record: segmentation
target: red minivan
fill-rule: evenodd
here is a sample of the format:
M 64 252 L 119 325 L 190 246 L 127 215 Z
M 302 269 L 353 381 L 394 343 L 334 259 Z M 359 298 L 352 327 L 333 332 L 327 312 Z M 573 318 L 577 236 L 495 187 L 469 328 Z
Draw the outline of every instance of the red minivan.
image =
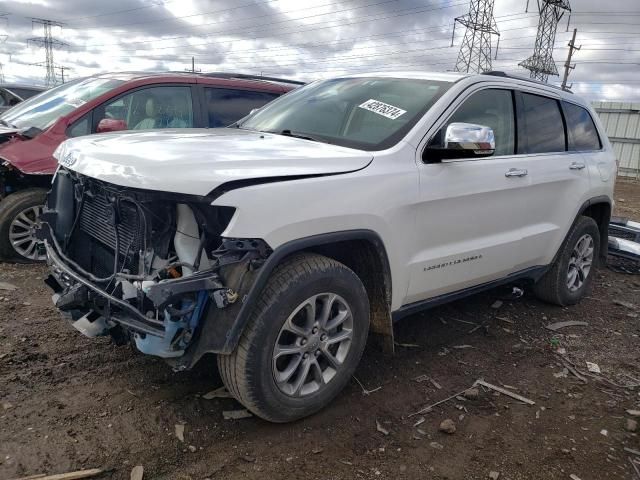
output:
M 30 261 L 44 260 L 34 233 L 51 179 L 58 164 L 52 155 L 59 144 L 69 138 L 85 135 L 115 131 L 175 128 L 210 128 L 227 126 L 302 83 L 294 81 L 238 74 L 140 73 L 112 73 L 98 75 L 69 82 L 24 101 L 0 116 L 0 257 L 5 260 Z

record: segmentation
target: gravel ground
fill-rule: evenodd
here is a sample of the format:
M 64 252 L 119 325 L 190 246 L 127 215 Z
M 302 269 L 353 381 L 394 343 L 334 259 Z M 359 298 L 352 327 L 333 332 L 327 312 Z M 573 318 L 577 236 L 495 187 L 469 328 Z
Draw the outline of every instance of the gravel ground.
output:
M 45 267 L 3 264 L 0 268 L 0 281 L 16 285 L 16 291 L 0 290 L 0 479 L 8 479 L 42 473 L 51 474 L 96 467 L 106 470 L 98 479 L 128 479 L 133 466 L 143 465 L 146 479 L 342 479 L 363 478 L 486 479 L 498 473 L 500 479 L 569 479 L 572 474 L 582 480 L 635 479 L 629 457 L 639 458 L 623 448 L 640 450 L 637 427 L 627 410 L 640 410 L 640 276 L 599 269 L 591 295 L 576 307 L 562 308 L 540 304 L 527 290 L 523 297 L 492 306 L 505 291 L 483 293 L 403 320 L 396 326 L 397 354 L 392 357 L 368 349 L 356 375 L 368 394 L 355 381 L 326 409 L 313 417 L 291 424 L 273 425 L 256 418 L 224 421 L 222 411 L 241 408 L 233 399 L 204 399 L 202 395 L 220 386 L 213 357 L 205 359 L 194 372 L 174 373 L 163 361 L 134 353 L 129 347 L 116 347 L 107 339 L 90 340 L 79 335 L 56 314 L 43 282 Z M 477 393 L 453 399 L 419 416 L 412 413 L 470 387 L 479 378 L 536 402 L 528 406 L 508 396 L 480 388 Z M 620 181 L 617 188 L 617 213 L 640 219 L 640 182 Z M 589 323 L 552 332 L 544 326 L 567 319 Z M 455 433 L 443 433 L 438 426 L 447 418 L 455 425 Z M 587 371 L 586 361 L 600 365 L 600 376 Z M 176 424 L 184 427 L 184 442 L 176 436 Z M 585 382 L 567 368 L 573 364 Z

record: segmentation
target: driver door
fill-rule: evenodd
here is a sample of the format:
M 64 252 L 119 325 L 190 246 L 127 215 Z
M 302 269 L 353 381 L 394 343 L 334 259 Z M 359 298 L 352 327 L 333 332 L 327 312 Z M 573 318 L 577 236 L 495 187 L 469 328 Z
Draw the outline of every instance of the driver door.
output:
M 440 143 L 447 125 L 458 121 L 491 127 L 495 133 L 496 150 L 492 156 L 483 158 L 467 158 L 439 161 L 418 159 L 420 191 L 417 205 L 415 238 L 418 243 L 411 269 L 407 304 L 461 290 L 498 279 L 513 273 L 517 260 L 519 248 L 526 224 L 525 206 L 519 197 L 519 191 L 529 184 L 524 160 L 515 154 L 516 132 L 514 98 L 512 90 L 488 88 L 474 91 L 451 107 L 443 118 L 448 118 L 430 139 L 426 139 L 419 152 L 424 151 L 424 145 Z

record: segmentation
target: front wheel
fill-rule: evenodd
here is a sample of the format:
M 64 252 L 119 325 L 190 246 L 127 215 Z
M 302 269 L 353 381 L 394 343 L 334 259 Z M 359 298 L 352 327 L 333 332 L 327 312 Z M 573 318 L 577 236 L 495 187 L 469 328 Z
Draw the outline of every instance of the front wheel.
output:
M 47 190 L 39 188 L 31 188 L 10 194 L 0 202 L 0 255 L 3 260 L 10 260 L 26 262 L 37 262 L 46 260 L 46 255 L 38 248 L 39 242 L 35 234 L 46 198 Z
M 274 271 L 266 286 L 235 351 L 230 355 L 218 355 L 218 365 L 223 381 L 237 400 L 258 416 L 273 422 L 288 422 L 313 414 L 328 404 L 344 387 L 357 367 L 365 346 L 369 327 L 369 302 L 363 284 L 354 272 L 339 262 L 317 254 L 301 254 L 288 259 Z
M 590 286 L 600 250 L 600 232 L 595 221 L 589 217 L 582 216 L 575 222 L 570 231 L 558 254 L 555 262 L 550 269 L 534 286 L 534 292 L 538 298 L 546 302 L 562 306 L 576 304 L 587 292 Z

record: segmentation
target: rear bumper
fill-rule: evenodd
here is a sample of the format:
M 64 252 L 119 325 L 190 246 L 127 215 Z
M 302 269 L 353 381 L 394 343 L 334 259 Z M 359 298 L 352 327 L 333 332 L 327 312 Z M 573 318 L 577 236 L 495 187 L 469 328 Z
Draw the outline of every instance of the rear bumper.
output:
M 609 254 L 615 256 L 632 260 L 636 260 L 640 261 L 640 223 L 623 218 L 617 217 L 612 217 L 609 227 L 609 237 L 608 248 Z

